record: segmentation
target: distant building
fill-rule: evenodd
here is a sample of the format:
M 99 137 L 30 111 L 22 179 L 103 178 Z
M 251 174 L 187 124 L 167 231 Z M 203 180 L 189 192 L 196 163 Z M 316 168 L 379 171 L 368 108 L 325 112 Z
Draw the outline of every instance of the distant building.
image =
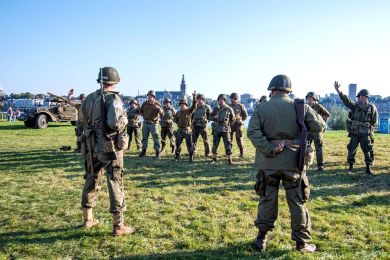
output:
M 348 88 L 349 92 L 348 91 L 348 96 L 351 100 L 355 100 L 356 98 L 357 88 L 357 84 L 349 84 Z

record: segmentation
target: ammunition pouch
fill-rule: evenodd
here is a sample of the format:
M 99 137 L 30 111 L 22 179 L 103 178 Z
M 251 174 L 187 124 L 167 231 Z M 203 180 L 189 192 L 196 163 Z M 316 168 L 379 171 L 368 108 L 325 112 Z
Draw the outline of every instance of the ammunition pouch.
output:
M 307 144 L 305 152 L 305 162 L 306 166 L 309 166 L 313 164 L 314 158 L 314 150 L 310 144 Z
M 121 150 L 127 149 L 129 141 L 129 136 L 126 132 L 122 132 L 117 135 L 117 147 L 120 151 Z
M 359 132 L 359 121 L 353 120 L 352 119 L 351 126 L 351 131 L 349 132 L 356 134 L 360 133 Z
M 104 139 L 102 143 L 102 145 L 101 152 L 104 153 L 109 153 L 116 152 L 118 150 L 115 146 L 115 143 L 113 139 L 108 140 Z
M 359 122 L 359 132 L 357 133 L 361 134 L 365 134 L 370 135 L 372 131 L 372 129 L 370 123 L 366 122 Z
M 304 176 L 302 176 L 300 180 L 300 191 L 302 199 L 303 202 L 307 202 L 309 200 L 310 194 L 310 187 L 308 179 L 306 175 Z

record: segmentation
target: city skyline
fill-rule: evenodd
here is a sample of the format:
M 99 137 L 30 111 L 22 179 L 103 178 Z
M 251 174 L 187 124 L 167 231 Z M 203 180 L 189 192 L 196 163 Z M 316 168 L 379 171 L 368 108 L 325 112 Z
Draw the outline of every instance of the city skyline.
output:
M 2 50 L 0 69 L 0 89 L 7 93 L 33 92 L 66 94 L 72 87 L 78 94 L 91 92 L 98 88 L 96 81 L 99 67 L 112 66 L 119 70 L 121 81 L 117 89 L 125 95 L 145 94 L 149 90 L 176 89 L 181 75 L 185 73 L 189 92 L 205 93 L 214 99 L 220 93 L 251 93 L 256 97 L 268 94 L 267 88 L 270 81 L 276 74 L 285 74 L 291 78 L 294 95 L 302 98 L 308 91 L 315 91 L 322 96 L 334 92 L 333 81 L 340 81 L 343 92 L 347 91 L 350 83 L 358 83 L 358 90 L 364 88 L 385 97 L 390 95 L 390 88 L 384 87 L 383 75 L 387 75 L 387 62 L 390 57 L 390 35 L 385 33 L 390 25 L 390 2 L 386 1 L 301 1 L 297 2 L 283 1 L 271 2 L 250 0 L 241 2 L 216 0 L 211 2 L 201 1 L 168 1 L 160 2 L 116 1 L 115 5 L 102 1 L 56 1 L 40 0 L 32 1 L 23 0 L 14 2 L 4 1 L 0 3 L 1 10 L 0 23 L 5 38 L 0 43 Z

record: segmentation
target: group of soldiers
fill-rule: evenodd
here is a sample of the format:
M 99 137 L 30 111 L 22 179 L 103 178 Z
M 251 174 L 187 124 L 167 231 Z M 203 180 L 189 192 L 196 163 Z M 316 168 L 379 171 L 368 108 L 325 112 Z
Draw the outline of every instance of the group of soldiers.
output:
M 84 127 L 78 138 L 81 152 L 85 160 L 85 181 L 81 202 L 83 211 L 84 225 L 88 230 L 100 222 L 93 216 L 92 209 L 96 203 L 98 193 L 101 188 L 104 171 L 107 175 L 107 182 L 110 200 L 110 211 L 113 215 L 113 235 L 123 235 L 135 233 L 135 229 L 124 224 L 123 213 L 126 209 L 123 188 L 123 152 L 130 147 L 129 137 L 134 133 L 137 147 L 142 158 L 146 155 L 148 135 L 152 135 L 157 159 L 166 146 L 166 136 L 168 138 L 171 150 L 175 152 L 175 159 L 180 158 L 180 145 L 185 138 L 190 158 L 192 162 L 198 137 L 202 136 L 205 146 L 205 155 L 209 156 L 210 149 L 207 134 L 207 124 L 209 120 L 213 121 L 213 161 L 216 161 L 218 145 L 222 137 L 225 144 L 225 152 L 231 164 L 231 138 L 236 133 L 241 156 L 243 156 L 242 127 L 247 114 L 243 105 L 239 103 L 237 94 L 233 93 L 230 97 L 232 101 L 228 106 L 226 96 L 222 94 L 218 96 L 218 106 L 212 110 L 206 103 L 204 95 L 192 93 L 193 101 L 190 108 L 185 100 L 180 100 L 180 111 L 175 111 L 170 100 L 166 98 L 162 107 L 155 99 L 155 92 L 149 91 L 147 100 L 140 108 L 134 99 L 127 113 L 119 96 L 115 89 L 120 80 L 118 72 L 112 67 L 105 67 L 100 70 L 97 81 L 102 85 L 100 89 L 88 95 L 78 108 L 80 124 Z M 296 242 L 296 249 L 302 252 L 316 252 L 316 246 L 311 243 L 311 222 L 310 215 L 304 204 L 309 199 L 310 187 L 306 174 L 307 166 L 306 159 L 307 153 L 305 147 L 308 139 L 316 144 L 318 170 L 323 171 L 322 146 L 322 134 L 326 126 L 325 120 L 331 115 L 318 102 L 318 96 L 309 91 L 306 102 L 289 98 L 292 88 L 290 79 L 284 75 L 277 75 L 271 81 L 268 88 L 270 92 L 270 100 L 258 104 L 248 126 L 247 135 L 256 149 L 255 162 L 257 170 L 255 190 L 259 197 L 258 212 L 255 222 L 258 232 L 255 243 L 259 251 L 265 251 L 269 231 L 273 231 L 278 214 L 278 191 L 281 180 L 286 191 L 286 197 L 291 216 L 292 239 Z M 357 102 L 353 102 L 340 92 L 337 80 L 334 85 L 342 100 L 351 111 L 350 142 L 348 146 L 348 161 L 352 170 L 357 146 L 360 142 L 367 165 L 367 174 L 372 174 L 371 167 L 373 161 L 372 142 L 372 127 L 376 124 L 377 114 L 375 107 L 368 102 L 369 94 L 367 90 L 359 91 Z M 157 125 L 160 120 L 162 147 L 160 148 Z M 139 141 L 142 124 L 142 147 Z M 173 123 L 177 123 L 177 130 L 173 131 Z M 141 125 L 140 115 L 144 119 Z
M 149 134 L 153 137 L 155 155 L 157 159 L 167 148 L 167 138 L 171 153 L 174 153 L 174 160 L 180 159 L 181 151 L 181 143 L 185 140 L 189 157 L 189 161 L 193 162 L 199 136 L 203 138 L 205 156 L 210 158 L 212 152 L 212 162 L 217 162 L 217 150 L 222 137 L 224 143 L 226 156 L 229 164 L 233 164 L 232 159 L 232 141 L 235 134 L 238 147 L 240 151 L 240 157 L 244 157 L 243 126 L 244 122 L 247 118 L 248 114 L 244 105 L 240 103 L 238 94 L 233 92 L 230 96 L 231 104 L 227 104 L 227 97 L 223 94 L 218 95 L 218 106 L 213 109 L 205 102 L 205 96 L 201 94 L 192 93 L 192 104 L 190 107 L 186 99 L 181 99 L 179 103 L 180 108 L 178 112 L 172 105 L 172 101 L 168 98 L 164 99 L 163 106 L 156 99 L 155 92 L 151 90 L 147 94 L 147 100 L 140 107 L 136 99 L 130 100 L 130 107 L 127 111 L 128 121 L 127 132 L 129 136 L 129 144 L 127 148 L 129 151 L 134 134 L 136 146 L 140 152 L 139 157 L 146 157 Z M 208 131 L 208 122 L 212 120 L 212 125 L 213 145 L 210 154 L 210 143 Z M 157 130 L 158 123 L 160 123 L 161 129 L 161 148 L 160 145 L 160 139 Z M 141 140 L 141 128 L 142 130 L 142 143 Z

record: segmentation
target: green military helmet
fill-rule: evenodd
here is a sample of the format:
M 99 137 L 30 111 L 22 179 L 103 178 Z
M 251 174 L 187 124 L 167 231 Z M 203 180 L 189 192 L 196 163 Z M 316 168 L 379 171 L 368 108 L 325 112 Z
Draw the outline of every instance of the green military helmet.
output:
M 180 105 L 184 104 L 188 106 L 188 104 L 186 100 L 185 99 L 181 99 L 179 102 L 179 106 Z
M 147 96 L 151 95 L 152 96 L 155 98 L 156 96 L 155 91 L 151 90 L 149 92 L 148 90 Z
M 101 69 L 101 72 L 99 71 L 97 82 L 99 83 L 110 84 L 115 84 L 121 81 L 120 80 L 120 79 L 118 71 L 115 68 L 111 67 L 105 67 Z
M 319 97 L 318 94 L 317 94 L 314 92 L 308 92 L 306 96 L 306 99 L 310 97 L 312 97 L 317 101 L 319 101 Z
M 217 100 L 219 100 L 221 98 L 225 100 L 226 101 L 227 100 L 226 95 L 222 94 L 219 94 Z
M 166 104 L 167 103 L 171 103 L 172 105 L 172 103 L 171 99 L 167 98 L 165 98 L 163 103 Z
M 197 97 L 197 99 L 203 99 L 205 102 L 205 98 L 204 94 L 198 94 Z
M 292 91 L 291 81 L 288 76 L 284 75 L 278 75 L 274 77 L 273 77 L 269 85 L 268 90 L 280 90 L 290 92 Z
M 134 104 L 133 103 L 137 105 L 138 105 L 138 103 L 136 99 L 131 99 L 130 104 Z
M 259 101 L 261 102 L 263 102 L 267 101 L 267 97 L 268 96 L 264 95 L 262 96 L 261 97 Z
M 230 99 L 236 98 L 234 99 L 239 99 L 239 97 L 238 93 L 234 93 L 236 92 L 232 93 L 230 96 Z
M 370 96 L 370 92 L 366 89 L 362 89 L 358 92 L 357 97 L 361 96 L 365 96 L 369 98 Z

